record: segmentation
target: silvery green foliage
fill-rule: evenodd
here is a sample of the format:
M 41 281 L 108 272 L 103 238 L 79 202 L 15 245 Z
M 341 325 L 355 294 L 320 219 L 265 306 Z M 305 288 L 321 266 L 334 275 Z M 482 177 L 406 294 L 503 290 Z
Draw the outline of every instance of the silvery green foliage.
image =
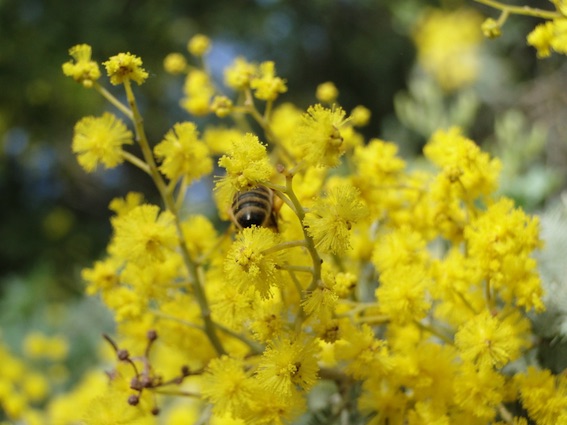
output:
M 478 97 L 472 89 L 463 89 L 450 96 L 444 93 L 431 77 L 419 76 L 410 80 L 408 84 L 408 92 L 402 92 L 397 94 L 394 99 L 394 104 L 396 115 L 403 125 L 419 134 L 425 138 L 429 138 L 437 129 L 458 126 L 466 129 L 470 128 L 475 118 L 480 105 Z
M 541 236 L 545 245 L 536 255 L 539 269 L 545 294 L 543 300 L 547 309 L 544 313 L 534 316 L 534 329 L 539 336 L 546 338 L 558 339 L 567 341 L 567 261 L 565 261 L 567 257 L 567 196 L 564 196 L 563 202 L 550 208 L 541 214 Z
M 547 310 L 543 313 L 532 317 L 535 334 L 541 337 L 537 342 L 537 357 L 542 366 L 549 369 L 555 373 L 559 373 L 567 367 L 567 264 L 565 260 L 567 256 L 567 197 L 562 202 L 541 213 L 541 237 L 544 241 L 545 245 L 535 256 L 537 260 L 545 294 L 543 300 Z

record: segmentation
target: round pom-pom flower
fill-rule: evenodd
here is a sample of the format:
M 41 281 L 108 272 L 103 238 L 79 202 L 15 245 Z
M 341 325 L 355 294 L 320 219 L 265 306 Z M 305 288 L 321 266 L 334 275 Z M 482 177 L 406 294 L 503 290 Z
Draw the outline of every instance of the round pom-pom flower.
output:
M 133 144 L 133 135 L 122 121 L 112 114 L 105 113 L 100 117 L 87 116 L 82 119 L 75 125 L 72 143 L 72 150 L 77 156 L 79 164 L 88 172 L 93 172 L 101 162 L 106 168 L 112 168 L 123 162 L 122 149 L 122 144 Z
M 328 252 L 339 254 L 347 250 L 350 246 L 350 230 L 353 224 L 365 217 L 368 213 L 367 207 L 359 198 L 359 194 L 357 189 L 351 186 L 346 185 L 342 185 L 330 190 L 326 198 L 319 199 L 306 215 L 303 221 L 309 235 L 313 237 L 316 246 L 324 252 Z
M 338 165 L 340 156 L 345 153 L 346 147 L 340 129 L 345 123 L 345 111 L 340 108 L 341 107 L 329 109 L 318 104 L 309 108 L 307 112 L 302 117 L 302 121 L 297 130 L 295 140 L 296 145 L 302 150 L 302 158 L 307 164 L 328 167 L 333 167 Z
M 255 226 L 243 229 L 238 235 L 227 255 L 224 264 L 227 281 L 240 287 L 243 292 L 252 284 L 263 298 L 269 298 L 271 288 L 280 284 L 279 265 L 283 264 L 283 251 L 279 250 L 267 254 L 266 251 L 278 244 L 280 240 L 280 235 L 267 228 Z
M 142 67 L 142 59 L 130 53 L 120 53 L 109 58 L 109 60 L 103 63 L 107 71 L 111 84 L 116 85 L 120 84 L 127 80 L 134 80 L 139 86 L 147 79 L 148 74 Z
M 70 61 L 63 64 L 62 68 L 64 75 L 72 77 L 76 81 L 81 83 L 86 87 L 92 87 L 94 81 L 98 80 L 101 74 L 98 64 L 94 61 L 91 60 L 92 49 L 90 45 L 84 44 L 80 44 L 70 48 L 69 53 L 75 61 Z
M 163 161 L 159 169 L 171 180 L 175 180 L 182 177 L 187 177 L 191 181 L 196 180 L 212 171 L 213 165 L 210 157 L 208 148 L 203 142 L 199 140 L 196 125 L 190 122 L 176 123 L 173 128 L 166 134 L 164 140 L 154 147 L 154 154 Z

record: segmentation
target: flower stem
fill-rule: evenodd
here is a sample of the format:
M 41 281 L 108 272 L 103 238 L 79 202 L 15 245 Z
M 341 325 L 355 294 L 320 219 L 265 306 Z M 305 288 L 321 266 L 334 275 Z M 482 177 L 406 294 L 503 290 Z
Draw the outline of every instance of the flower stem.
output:
M 315 289 L 321 279 L 321 269 L 322 261 L 315 247 L 314 241 L 308 233 L 306 228 L 303 223 L 305 217 L 305 213 L 301 204 L 294 192 L 292 185 L 293 175 L 286 173 L 286 190 L 285 192 L 294 206 L 294 209 L 300 221 L 305 239 L 305 246 L 311 256 L 313 264 L 313 275 L 312 282 L 306 290 L 307 294 Z
M 299 240 L 295 241 L 291 241 L 283 242 L 279 244 L 273 246 L 267 249 L 262 251 L 261 254 L 266 255 L 268 255 L 278 251 L 295 247 L 306 247 L 307 245 L 306 241 L 304 240 Z
M 219 338 L 216 333 L 216 326 L 212 320 L 209 306 L 198 271 L 198 267 L 195 261 L 191 257 L 186 244 L 181 225 L 178 208 L 171 192 L 167 190 L 167 185 L 159 172 L 148 141 L 143 124 L 143 119 L 138 109 L 132 89 L 131 84 L 129 80 L 125 80 L 124 85 L 128 101 L 132 112 L 133 120 L 136 132 L 136 137 L 142 151 L 143 156 L 149 168 L 151 176 L 161 196 L 165 206 L 174 216 L 175 223 L 182 257 L 190 279 L 194 295 L 199 305 L 204 326 L 204 330 L 211 343 L 219 355 L 226 353 Z
M 151 172 L 149 167 L 148 164 L 141 160 L 141 159 L 130 153 L 125 151 L 121 152 L 123 158 L 144 172 L 149 175 L 151 175 Z
M 121 102 L 105 88 L 96 82 L 94 82 L 93 87 L 106 99 L 113 105 L 129 118 L 129 119 L 133 121 L 133 114 L 132 110 L 128 109 L 128 107 Z
M 473 0 L 478 3 L 503 11 L 507 11 L 508 13 L 520 15 L 529 16 L 545 19 L 556 19 L 562 17 L 560 13 L 556 11 L 551 11 L 534 8 L 527 6 L 513 6 L 502 3 L 498 1 L 492 0 Z

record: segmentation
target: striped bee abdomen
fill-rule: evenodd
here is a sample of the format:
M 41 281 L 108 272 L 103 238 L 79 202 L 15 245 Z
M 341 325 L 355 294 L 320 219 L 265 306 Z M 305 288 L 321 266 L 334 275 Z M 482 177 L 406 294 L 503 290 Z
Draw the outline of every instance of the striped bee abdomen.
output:
M 273 192 L 264 186 L 260 186 L 245 192 L 238 192 L 234 197 L 231 209 L 234 223 L 240 228 L 246 228 L 254 225 L 268 227 L 274 227 L 274 222 L 272 213 L 273 199 Z

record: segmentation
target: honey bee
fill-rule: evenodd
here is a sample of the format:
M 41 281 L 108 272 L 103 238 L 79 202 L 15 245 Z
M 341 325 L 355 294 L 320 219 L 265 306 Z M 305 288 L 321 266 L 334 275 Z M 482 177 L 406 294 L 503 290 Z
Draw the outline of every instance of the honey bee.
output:
M 248 191 L 238 192 L 235 194 L 229 214 L 232 221 L 239 230 L 255 225 L 258 226 L 270 228 L 277 231 L 277 224 L 276 220 L 277 210 L 274 205 L 274 192 L 270 189 L 264 186 L 259 186 Z

